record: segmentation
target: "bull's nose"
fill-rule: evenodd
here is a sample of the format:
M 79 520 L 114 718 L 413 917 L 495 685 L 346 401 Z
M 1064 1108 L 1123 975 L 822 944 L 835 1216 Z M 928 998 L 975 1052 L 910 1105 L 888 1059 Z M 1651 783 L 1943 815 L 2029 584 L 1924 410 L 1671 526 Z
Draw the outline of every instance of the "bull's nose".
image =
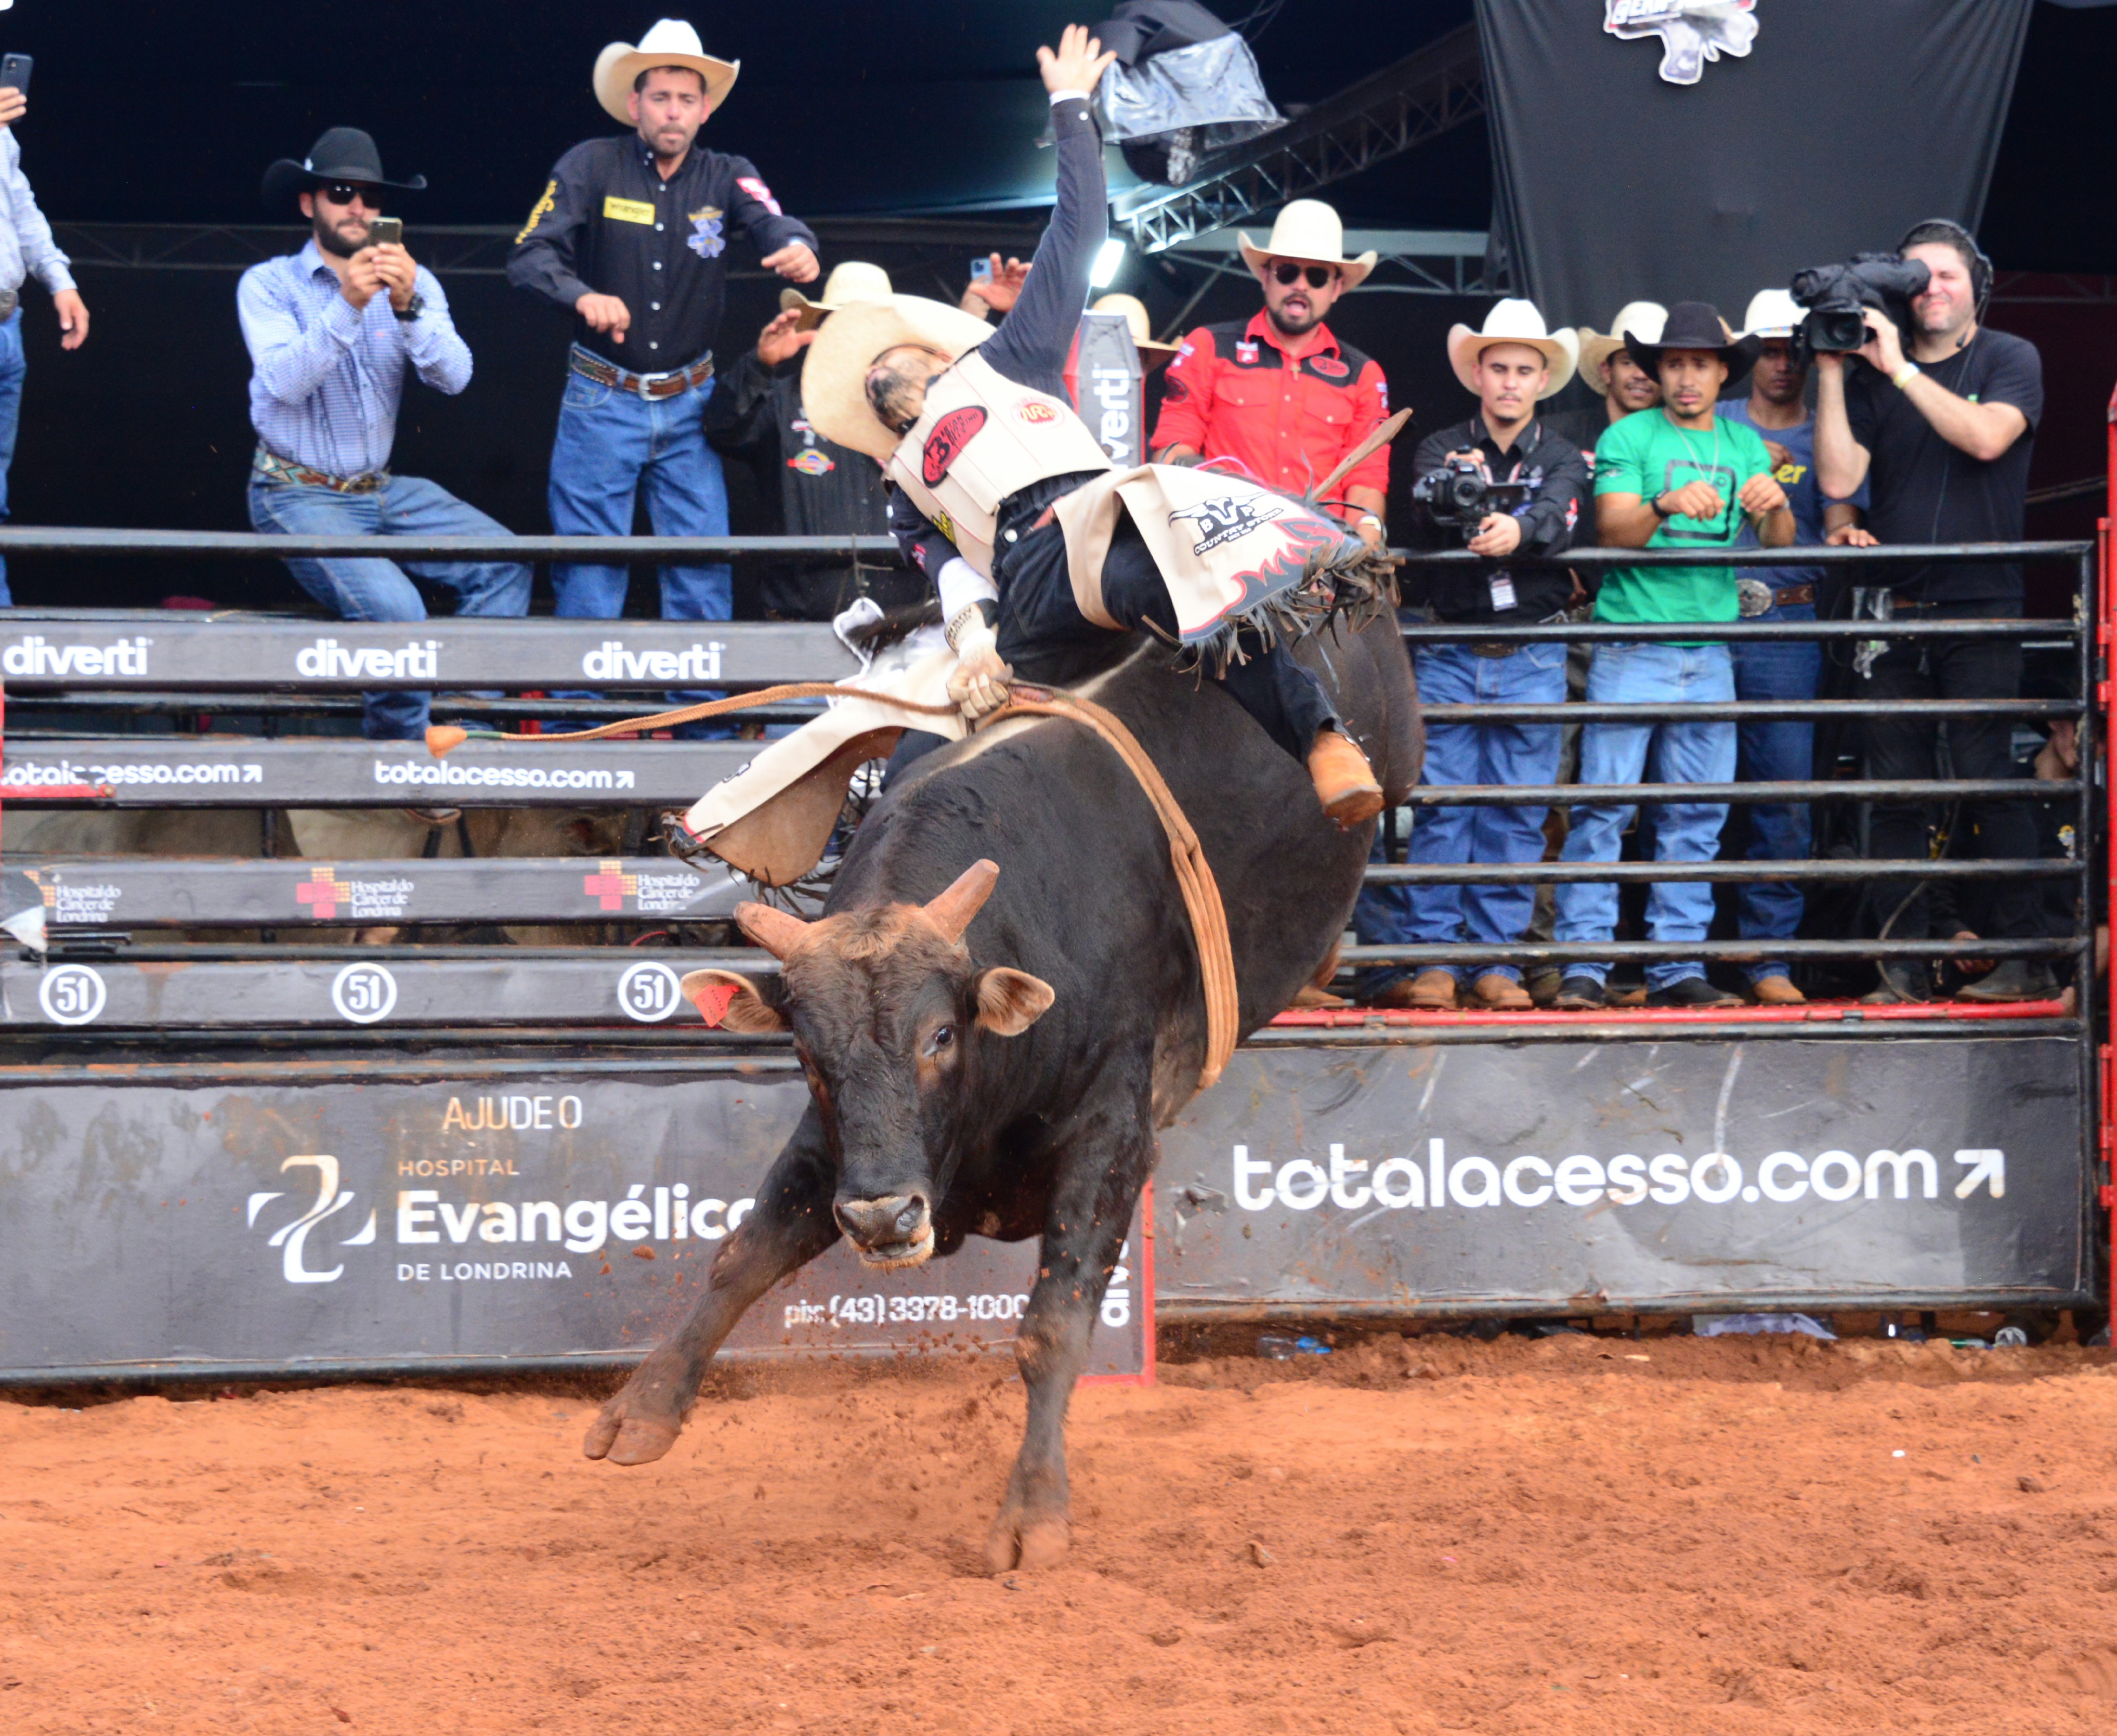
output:
M 929 1204 L 923 1194 L 915 1192 L 864 1199 L 841 1198 L 834 1207 L 837 1220 L 846 1235 L 860 1247 L 873 1249 L 910 1243 L 919 1238 L 927 1226 Z

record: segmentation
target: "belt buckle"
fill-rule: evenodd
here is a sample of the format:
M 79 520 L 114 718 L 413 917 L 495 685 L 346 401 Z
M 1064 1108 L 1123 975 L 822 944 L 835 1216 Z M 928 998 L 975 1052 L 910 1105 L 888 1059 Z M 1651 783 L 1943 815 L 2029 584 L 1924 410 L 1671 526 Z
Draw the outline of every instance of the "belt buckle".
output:
M 1738 611 L 1741 619 L 1753 619 L 1770 613 L 1775 606 L 1776 598 L 1773 588 L 1767 582 L 1747 576 L 1738 579 Z

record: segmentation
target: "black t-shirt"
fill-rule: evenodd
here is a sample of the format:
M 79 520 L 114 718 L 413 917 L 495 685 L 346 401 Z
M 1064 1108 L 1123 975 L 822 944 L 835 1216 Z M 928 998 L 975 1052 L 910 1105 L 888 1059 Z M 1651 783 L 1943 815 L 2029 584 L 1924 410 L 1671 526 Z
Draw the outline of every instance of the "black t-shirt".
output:
M 2044 404 L 2041 362 L 2036 346 L 2011 334 L 1982 328 L 1966 349 L 1921 368 L 1936 383 L 1973 402 L 2012 404 L 2027 418 L 2027 429 L 1998 459 L 1981 462 L 1945 441 L 1904 394 L 1864 361 L 1850 366 L 1845 386 L 1852 437 L 1870 453 L 1869 529 L 1884 545 L 2021 540 L 2023 533 L 2026 492 L 2034 436 Z M 1971 565 L 1952 562 L 1901 570 L 1892 582 L 1901 598 L 1915 601 L 1999 600 L 2019 606 L 2023 594 L 2020 568 L 2013 564 Z

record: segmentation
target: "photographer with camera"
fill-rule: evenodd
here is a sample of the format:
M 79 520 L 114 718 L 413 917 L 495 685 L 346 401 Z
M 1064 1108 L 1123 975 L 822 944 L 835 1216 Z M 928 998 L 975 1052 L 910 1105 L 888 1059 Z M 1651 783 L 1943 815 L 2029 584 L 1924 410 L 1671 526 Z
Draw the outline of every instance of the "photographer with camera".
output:
M 1827 496 L 1847 497 L 1866 482 L 1872 499 L 1868 528 L 1884 545 L 2011 541 L 2022 538 L 2033 435 L 2043 404 L 2041 360 L 2033 344 L 1979 325 L 1993 266 L 1959 224 L 1939 219 L 1917 224 L 1903 238 L 1896 261 L 1870 256 L 1794 279 L 1795 297 L 1815 310 L 1803 327 L 1815 355 L 1819 383 L 1815 448 L 1820 483 Z M 1863 698 L 2011 699 L 2019 695 L 2022 653 L 2018 642 L 1965 638 L 1897 641 L 1857 663 Z M 1990 620 L 2018 617 L 2024 603 L 2020 568 L 2009 563 L 1950 564 L 1895 569 L 1877 595 L 1855 599 L 1876 618 Z M 1866 776 L 1886 780 L 1931 778 L 1935 773 L 1935 725 L 1915 716 L 1865 721 Z M 1995 780 L 2009 776 L 2011 723 L 1985 717 L 1946 723 L 1953 777 Z M 1872 808 L 1868 847 L 1879 860 L 1923 860 L 1936 819 L 1930 803 L 1878 801 Z M 1974 811 L 1975 848 L 1985 860 L 2036 856 L 2036 825 L 2024 801 L 1981 803 Z M 1870 887 L 1868 913 L 1876 935 L 1918 940 L 1929 933 L 1923 882 L 1885 880 Z M 1960 998 L 1995 1002 L 2050 998 L 2057 990 L 2047 963 L 2013 958 L 1961 991 Z M 1992 921 L 1998 938 L 2027 938 L 2037 933 L 2033 882 L 1995 882 Z M 1888 1004 L 1931 998 L 1932 975 L 1923 963 L 1885 962 L 1871 1000 Z M 1852 329 L 1848 299 L 1865 330 Z
M 1672 307 L 1658 344 L 1626 334 L 1632 358 L 1661 381 L 1664 404 L 1617 422 L 1598 443 L 1596 490 L 1598 538 L 1607 547 L 1733 548 L 1747 524 L 1764 547 L 1792 544 L 1796 524 L 1761 437 L 1717 413 L 1720 390 L 1747 373 L 1756 356 L 1755 339 L 1732 340 L 1711 305 L 1686 302 Z M 1580 747 L 1580 782 L 1588 785 L 1729 783 L 1736 771 L 1736 726 L 1730 722 L 1586 723 Z M 1599 644 L 1590 669 L 1588 699 L 1595 704 L 1727 703 L 1735 698 L 1731 655 L 1724 642 Z M 1594 619 L 1615 622 L 1727 622 L 1739 615 L 1736 574 L 1726 567 L 1647 566 L 1605 570 Z M 1726 804 L 1666 802 L 1657 807 L 1654 844 L 1658 861 L 1710 861 L 1717 856 Z M 1713 887 L 1701 882 L 1654 884 L 1646 910 L 1649 938 L 1658 942 L 1704 940 L 1714 913 Z M 1557 888 L 1555 938 L 1560 944 L 1606 942 L 1614 938 L 1618 891 L 1612 883 L 1567 883 Z M 1615 862 L 1634 806 L 1576 806 L 1561 859 L 1568 862 Z M 1656 959 L 1646 969 L 1649 1006 L 1709 1006 L 1737 1003 L 1710 983 L 1700 961 Z M 1607 963 L 1568 963 L 1556 1004 L 1565 1010 L 1597 1010 L 1607 1004 Z
M 1478 331 L 1458 324 L 1447 341 L 1456 377 L 1480 399 L 1477 415 L 1426 438 L 1416 450 L 1410 542 L 1420 548 L 1464 547 L 1489 559 L 1554 553 L 1569 547 L 1589 483 L 1581 451 L 1538 419 L 1537 404 L 1566 386 L 1576 365 L 1573 333 L 1547 334 L 1541 313 L 1528 301 L 1499 301 Z M 1364 944 L 1515 943 L 1529 923 L 1535 892 L 1530 886 L 1370 887 L 1355 909 L 1355 929 Z M 1415 657 L 1418 691 L 1427 704 L 1562 704 L 1566 699 L 1566 648 L 1561 644 L 1422 644 Z M 1423 775 L 1424 784 L 1549 784 L 1556 780 L 1561 732 L 1557 724 L 1429 724 Z M 1565 569 L 1485 567 L 1413 575 L 1430 620 L 1480 626 L 1522 625 L 1561 618 L 1574 586 Z M 1423 811 L 1412 833 L 1408 860 L 1417 864 L 1522 863 L 1543 856 L 1543 807 L 1441 807 Z M 1519 967 L 1487 964 L 1425 969 L 1407 982 L 1401 970 L 1380 974 L 1367 986 L 1373 1004 L 1432 1009 L 1455 1007 L 1461 984 L 1469 983 L 1469 1004 L 1487 1009 L 1527 1009 Z

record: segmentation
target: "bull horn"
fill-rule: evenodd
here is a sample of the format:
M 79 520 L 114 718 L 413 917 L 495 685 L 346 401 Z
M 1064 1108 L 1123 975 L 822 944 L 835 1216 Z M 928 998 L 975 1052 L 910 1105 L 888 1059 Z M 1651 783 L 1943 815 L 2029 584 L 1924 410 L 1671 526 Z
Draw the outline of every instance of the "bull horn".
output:
M 777 907 L 748 901 L 737 906 L 734 916 L 739 926 L 754 942 L 784 963 L 806 942 L 809 925 L 801 918 Z
M 923 914 L 950 944 L 957 944 L 991 894 L 1000 871 L 998 864 L 989 859 L 980 859 L 966 870 L 952 885 L 923 907 Z

